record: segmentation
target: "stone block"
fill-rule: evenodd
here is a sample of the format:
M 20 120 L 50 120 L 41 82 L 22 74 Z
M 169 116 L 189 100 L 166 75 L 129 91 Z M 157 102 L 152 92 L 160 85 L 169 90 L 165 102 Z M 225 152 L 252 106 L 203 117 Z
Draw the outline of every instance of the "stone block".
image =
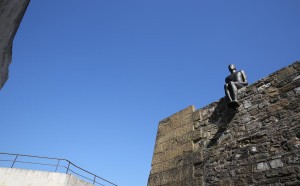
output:
M 193 147 L 192 143 L 187 143 L 185 144 L 184 144 L 174 149 L 166 151 L 165 154 L 165 160 L 170 160 L 182 155 L 183 155 L 183 153 L 188 151 L 192 151 L 192 147 Z
M 172 124 L 171 125 L 172 128 L 176 128 L 182 125 L 183 124 L 182 121 L 181 114 L 179 113 L 175 113 L 177 114 L 172 115 L 170 118 Z
M 271 167 L 271 168 L 275 168 L 282 167 L 284 166 L 282 161 L 280 160 L 282 159 L 276 159 L 274 160 L 273 160 L 269 162 Z
M 266 107 L 268 106 L 268 102 L 266 101 L 264 101 L 258 105 L 258 109 L 261 110 Z
M 162 153 L 155 154 L 153 155 L 152 164 L 153 165 L 155 165 L 162 162 L 166 161 L 166 157 L 165 152 L 160 152 Z
M 171 120 L 168 118 L 165 119 L 159 122 L 158 129 L 157 137 L 158 136 L 160 136 L 165 134 L 171 130 L 172 129 L 171 127 L 172 123 L 171 125 Z
M 181 186 L 204 186 L 204 181 L 202 176 L 198 177 L 196 177 L 192 179 L 189 183 L 190 184 L 185 184 L 188 182 L 185 180 L 183 181 Z M 190 180 L 189 178 L 188 180 Z
M 262 163 L 258 163 L 256 166 L 257 171 L 266 171 L 270 169 L 268 163 L 266 162 L 260 162 Z
M 184 135 L 176 138 L 176 139 L 179 145 L 180 144 L 181 145 L 187 143 L 192 143 L 192 136 L 193 132 L 188 132 L 190 133 L 187 133 Z
M 199 130 L 195 130 L 191 132 L 191 137 L 192 141 L 198 140 L 198 141 L 203 138 L 203 131 L 201 127 Z
M 299 85 L 298 84 L 290 83 L 288 84 L 283 87 L 279 89 L 281 94 L 284 93 L 285 93 L 298 87 Z
M 243 124 L 248 122 L 251 121 L 251 117 L 247 115 L 246 114 L 243 118 L 242 117 L 240 122 L 243 123 Z
M 254 178 L 255 182 L 260 182 L 266 178 L 264 174 L 260 173 L 257 173 L 253 175 L 253 180 Z M 268 174 L 268 173 L 269 172 L 265 173 Z M 267 178 L 269 178 L 268 176 Z
M 299 96 L 300 94 L 300 87 L 298 87 L 293 90 L 296 96 Z
M 191 164 L 187 165 L 185 165 L 181 167 L 180 171 L 180 175 L 182 181 L 183 179 L 191 177 L 193 174 L 193 165 Z
M 158 163 L 151 166 L 151 174 L 160 173 L 158 172 L 163 172 L 165 169 L 165 163 L 163 162 L 159 163 Z
M 300 80 L 300 75 L 299 75 L 295 77 L 294 77 L 292 81 L 295 81 Z
M 279 105 L 277 102 L 276 104 L 270 105 L 267 110 L 268 110 L 269 113 L 274 113 L 281 110 L 282 108 L 279 102 Z
M 234 182 L 230 179 L 228 179 L 230 178 L 219 181 L 218 185 L 223 186 L 235 186 Z
M 155 146 L 160 149 L 157 151 L 155 147 L 155 152 L 160 153 L 160 152 L 164 152 L 175 148 L 179 146 L 178 143 L 179 142 L 175 139 L 171 139 L 171 140 L 164 142 Z
M 280 71 L 279 72 L 277 76 L 277 79 L 280 81 L 286 78 L 288 78 L 292 75 L 297 72 L 297 70 L 293 68 L 289 67 L 285 67 L 287 68 L 283 69 Z
M 297 175 L 291 175 L 291 176 L 280 178 L 280 183 L 285 184 L 285 186 L 290 185 L 294 185 L 290 183 L 294 183 L 297 182 L 295 183 L 299 182 L 296 176 Z
M 173 130 L 176 135 L 176 137 L 178 137 L 182 136 L 187 133 L 190 132 L 194 131 L 193 130 L 193 127 L 192 123 L 187 123 L 189 124 L 186 124 L 177 128 Z
M 245 100 L 243 103 L 245 109 L 246 109 L 252 106 L 252 104 L 249 100 Z
M 260 183 L 263 185 L 277 186 L 281 186 L 279 178 L 275 177 L 276 178 L 271 178 L 266 180 Z
M 200 114 L 200 120 L 202 121 L 209 118 L 211 116 L 215 109 L 215 107 L 211 107 L 213 106 L 210 107 L 205 109 L 201 109 L 199 110 Z
M 261 128 L 262 124 L 259 122 L 250 122 L 244 125 L 246 125 L 246 129 L 249 131 L 253 131 L 251 130 L 257 131 Z
M 267 178 L 271 178 L 278 177 L 279 176 L 277 171 L 273 171 L 275 170 L 266 172 L 266 174 L 265 174 Z
M 171 140 L 176 138 L 177 136 L 175 132 L 176 131 L 168 131 L 170 132 L 163 134 L 165 135 L 157 136 L 156 143 L 156 144 L 160 144 Z
M 193 175 L 195 177 L 199 177 L 204 175 L 204 168 L 203 170 L 202 164 L 194 164 L 194 168 Z
M 182 124 L 192 123 L 191 122 L 193 121 L 193 117 L 194 111 L 195 110 L 194 106 L 191 106 L 189 107 L 184 110 L 180 112 L 182 120 Z
M 259 114 L 260 111 L 258 109 L 254 109 L 249 112 L 251 116 L 255 116 L 255 115 Z
M 279 103 L 282 107 L 285 107 L 289 105 L 289 101 L 286 99 L 281 99 Z
M 162 184 L 164 184 L 174 182 L 180 182 L 182 178 L 181 170 L 182 171 L 180 168 L 173 168 L 173 169 L 166 171 L 163 173 L 163 180 Z
M 194 112 L 192 118 L 193 118 L 193 122 L 194 121 L 200 120 L 200 111 L 198 110 Z
M 266 83 L 268 84 L 265 84 L 257 88 L 258 93 L 261 93 L 271 86 L 271 83 Z
M 163 144 L 157 144 L 155 145 L 154 154 L 157 154 L 162 152 L 165 150 L 161 147 L 163 147 Z

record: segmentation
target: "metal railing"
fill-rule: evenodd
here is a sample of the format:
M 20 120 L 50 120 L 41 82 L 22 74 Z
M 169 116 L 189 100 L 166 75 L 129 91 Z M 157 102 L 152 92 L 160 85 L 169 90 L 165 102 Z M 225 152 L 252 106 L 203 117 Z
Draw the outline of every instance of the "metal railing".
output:
M 42 166 L 43 168 L 47 167 L 46 171 L 55 172 L 65 173 L 68 174 L 72 174 L 85 180 L 95 185 L 106 186 L 117 186 L 117 185 L 107 180 L 88 171 L 76 165 L 70 161 L 66 159 L 38 156 L 20 154 L 6 153 L 4 153 L 0 152 L 0 162 L 7 162 L 6 167 L 15 168 L 24 168 L 20 165 L 35 165 Z M 36 162 L 32 160 L 41 160 L 44 162 Z M 30 167 L 28 166 L 24 166 L 28 169 Z M 3 155 L 6 159 L 2 159 Z M 51 170 L 50 168 L 51 167 L 55 170 Z M 24 159 L 26 160 L 22 160 L 22 158 Z M 18 164 L 18 166 L 15 165 Z

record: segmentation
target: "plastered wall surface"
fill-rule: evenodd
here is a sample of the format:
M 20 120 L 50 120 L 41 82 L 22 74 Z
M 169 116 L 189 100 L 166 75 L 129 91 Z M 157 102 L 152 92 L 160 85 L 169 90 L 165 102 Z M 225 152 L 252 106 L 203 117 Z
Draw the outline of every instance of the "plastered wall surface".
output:
M 300 86 L 300 62 L 296 62 L 238 91 L 239 92 L 239 101 L 241 105 L 238 110 L 229 109 L 224 98 L 198 110 L 191 106 L 163 120 L 159 123 L 148 186 L 194 186 L 259 185 L 300 185 Z
M 93 185 L 85 182 L 77 178 L 72 175 L 60 173 L 41 171 L 28 170 L 24 169 L 8 168 L 0 168 L 0 186 L 93 186 Z

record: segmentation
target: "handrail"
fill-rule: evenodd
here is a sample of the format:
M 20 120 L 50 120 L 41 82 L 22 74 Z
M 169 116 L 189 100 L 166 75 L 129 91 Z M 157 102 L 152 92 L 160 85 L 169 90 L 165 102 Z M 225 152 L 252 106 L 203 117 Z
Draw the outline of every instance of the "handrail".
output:
M 70 161 L 66 159 L 57 158 L 42 156 L 37 156 L 24 154 L 6 153 L 0 152 L 0 156 L 1 155 L 15 156 L 14 160 L 1 160 L 0 158 L 0 162 L 12 162 L 11 168 L 15 167 L 15 163 L 34 164 L 46 166 L 54 166 L 56 167 L 55 172 L 57 172 L 57 169 L 58 167 L 67 169 L 66 170 L 66 174 L 68 174 L 69 171 L 76 175 L 77 175 L 90 181 L 94 184 L 99 184 L 97 185 L 106 186 L 101 183 L 97 182 L 97 178 L 105 182 L 108 184 L 115 186 L 117 186 L 117 185 L 107 180 L 80 167 L 76 165 Z M 25 161 L 21 161 L 17 160 L 20 157 L 26 157 L 40 159 L 57 160 L 57 164 L 39 163 Z M 75 172 L 75 171 L 70 169 L 70 166 L 72 166 L 94 177 L 93 178 L 93 179 L 87 177 Z M 60 163 L 63 161 L 67 162 L 67 167 L 65 166 L 60 165 Z

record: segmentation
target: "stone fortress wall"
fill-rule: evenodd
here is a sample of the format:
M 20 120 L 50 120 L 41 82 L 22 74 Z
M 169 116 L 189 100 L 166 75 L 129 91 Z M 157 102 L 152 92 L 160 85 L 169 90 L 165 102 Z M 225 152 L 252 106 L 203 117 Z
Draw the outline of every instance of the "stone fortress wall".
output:
M 191 106 L 163 120 L 159 123 L 148 186 L 199 186 L 218 185 L 222 186 L 239 185 L 300 185 L 300 65 L 298 61 L 246 87 L 239 90 L 239 101 L 241 105 L 237 111 L 227 108 L 224 98 L 198 110 Z
M 12 60 L 12 50 L 13 40 L 18 29 L 24 14 L 30 1 L 31 0 L 0 0 L 0 89 L 2 88 L 6 81 L 7 81 L 8 77 L 9 66 Z

